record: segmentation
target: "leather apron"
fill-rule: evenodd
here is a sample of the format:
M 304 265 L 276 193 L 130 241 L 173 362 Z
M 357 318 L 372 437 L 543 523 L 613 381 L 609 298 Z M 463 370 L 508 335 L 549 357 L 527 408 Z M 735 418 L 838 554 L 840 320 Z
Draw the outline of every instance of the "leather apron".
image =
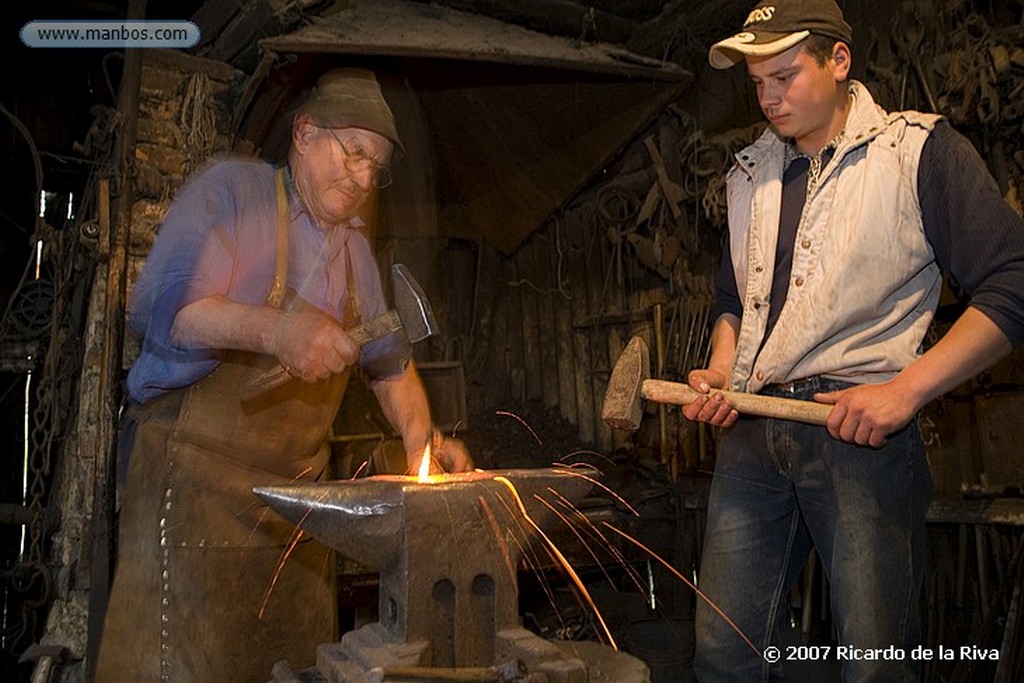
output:
M 336 562 L 332 551 L 303 535 L 273 512 L 251 492 L 254 486 L 316 480 L 325 474 L 330 456 L 326 439 L 347 383 L 349 372 L 313 384 L 293 380 L 246 404 L 239 399 L 242 385 L 274 359 L 256 354 L 230 353 L 211 374 L 189 387 L 175 390 L 133 409 L 138 425 L 120 514 L 119 559 L 98 658 L 96 681 L 166 682 L 268 682 L 274 662 L 285 659 L 298 669 L 313 665 L 317 645 L 337 640 Z M 282 304 L 287 266 L 288 206 L 281 170 L 276 177 L 279 239 L 276 278 L 268 303 L 275 306 Z

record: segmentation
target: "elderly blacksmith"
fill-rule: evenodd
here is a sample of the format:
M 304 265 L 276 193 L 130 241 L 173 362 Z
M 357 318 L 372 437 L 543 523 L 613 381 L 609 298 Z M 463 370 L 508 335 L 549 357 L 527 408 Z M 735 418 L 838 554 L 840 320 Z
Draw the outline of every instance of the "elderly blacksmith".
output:
M 129 322 L 143 337 L 141 353 L 127 377 L 135 435 L 125 476 L 119 535 L 119 559 L 97 664 L 97 681 L 267 681 L 274 663 L 284 658 L 300 668 L 313 664 L 317 644 L 336 640 L 335 568 L 331 551 L 305 536 L 290 550 L 294 528 L 266 509 L 251 492 L 253 486 L 315 480 L 325 475 L 329 452 L 325 441 L 353 366 L 358 364 L 386 414 L 402 436 L 409 468 L 417 467 L 432 430 L 428 404 L 407 345 L 395 334 L 359 347 L 345 331 L 388 310 L 376 265 L 359 214 L 372 192 L 390 183 L 389 161 L 400 146 L 394 119 L 372 72 L 339 68 L 323 75 L 293 118 L 288 163 L 281 169 L 257 160 L 221 160 L 191 178 L 171 207 L 129 303 Z M 241 400 L 242 388 L 259 370 L 277 362 L 295 378 L 251 403 Z M 469 456 L 457 441 L 447 441 L 441 450 L 445 470 L 471 469 Z

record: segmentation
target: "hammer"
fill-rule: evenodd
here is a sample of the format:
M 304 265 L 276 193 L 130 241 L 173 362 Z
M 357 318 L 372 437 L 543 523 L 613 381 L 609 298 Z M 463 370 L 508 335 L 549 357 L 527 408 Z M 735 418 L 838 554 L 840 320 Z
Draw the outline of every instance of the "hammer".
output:
M 676 405 L 688 405 L 702 395 L 686 384 L 682 383 L 650 379 L 649 351 L 645 342 L 639 337 L 634 336 L 617 361 L 608 384 L 602 410 L 602 420 L 613 428 L 632 431 L 639 428 L 642 410 L 641 399 Z M 791 420 L 816 425 L 825 425 L 832 406 L 813 402 L 715 389 L 713 393 L 719 393 L 741 413 Z
M 422 289 L 404 264 L 393 264 L 392 269 L 392 285 L 395 307 L 365 324 L 344 330 L 360 347 L 394 332 L 403 332 L 410 342 L 415 343 L 437 333 L 437 324 L 429 303 Z M 259 374 L 246 382 L 241 391 L 241 401 L 249 401 L 258 397 L 290 380 L 291 376 L 283 366 L 278 365 Z

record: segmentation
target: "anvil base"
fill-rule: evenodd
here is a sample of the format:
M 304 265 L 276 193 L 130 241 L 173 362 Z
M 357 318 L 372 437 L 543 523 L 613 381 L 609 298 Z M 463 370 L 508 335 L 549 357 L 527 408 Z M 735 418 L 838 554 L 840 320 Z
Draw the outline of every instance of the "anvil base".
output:
M 322 644 L 317 650 L 317 666 L 298 673 L 277 673 L 270 683 L 385 683 L 389 681 L 421 680 L 436 683 L 474 681 L 501 683 L 650 683 L 649 670 L 641 660 L 598 643 L 575 641 L 552 642 L 522 628 L 499 631 L 495 650 L 500 664 L 490 667 L 455 669 L 432 669 L 423 663 L 430 661 L 429 642 L 398 643 L 386 642 L 387 634 L 379 624 L 369 624 L 345 635 L 340 643 Z M 416 672 L 413 678 L 402 673 Z

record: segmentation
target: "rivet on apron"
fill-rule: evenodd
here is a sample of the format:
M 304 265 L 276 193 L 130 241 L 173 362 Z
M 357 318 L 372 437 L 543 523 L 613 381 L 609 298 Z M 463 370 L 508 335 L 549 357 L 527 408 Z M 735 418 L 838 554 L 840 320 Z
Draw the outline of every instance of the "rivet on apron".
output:
M 169 606 L 169 571 L 168 567 L 169 561 L 169 551 L 164 547 L 162 560 L 163 570 L 161 575 L 163 580 L 162 589 L 163 594 L 161 602 L 161 621 L 164 625 L 160 634 L 161 644 L 160 642 L 161 654 L 160 662 L 161 668 L 161 680 L 170 681 L 169 669 L 170 671 L 170 661 L 166 658 L 170 648 L 168 643 L 169 637 L 169 629 L 167 626 L 169 622 L 169 616 L 166 611 Z M 166 538 L 161 537 L 161 545 L 165 545 Z M 162 536 L 166 533 L 165 532 L 161 532 Z

